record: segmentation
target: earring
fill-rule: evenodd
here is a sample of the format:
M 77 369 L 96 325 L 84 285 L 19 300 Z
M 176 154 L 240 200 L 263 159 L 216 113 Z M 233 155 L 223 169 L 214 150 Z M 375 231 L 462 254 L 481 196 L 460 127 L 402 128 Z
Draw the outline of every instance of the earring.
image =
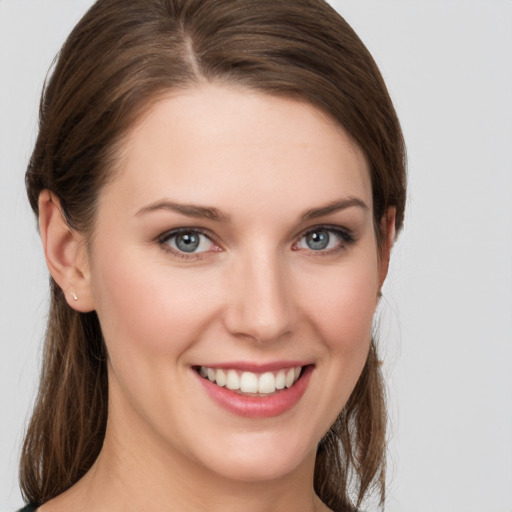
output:
M 74 301 L 78 301 L 78 297 L 75 292 L 71 292 L 71 295 L 74 300 Z

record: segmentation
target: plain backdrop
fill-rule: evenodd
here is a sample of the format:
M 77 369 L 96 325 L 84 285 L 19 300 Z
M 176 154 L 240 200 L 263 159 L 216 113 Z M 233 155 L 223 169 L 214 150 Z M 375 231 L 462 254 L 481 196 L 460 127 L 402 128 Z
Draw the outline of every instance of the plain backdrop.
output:
M 369 47 L 384 75 L 402 122 L 409 153 L 409 195 L 406 225 L 397 245 L 379 313 L 381 349 L 389 388 L 390 416 L 390 445 L 387 512 L 512 512 L 512 2 L 508 0 L 336 0 L 331 1 Z M 22 504 L 17 484 L 17 461 L 20 443 L 35 392 L 47 304 L 47 275 L 33 217 L 24 193 L 24 173 L 36 133 L 38 98 L 46 71 L 68 32 L 92 0 L 0 0 L 0 511 L 13 511 Z

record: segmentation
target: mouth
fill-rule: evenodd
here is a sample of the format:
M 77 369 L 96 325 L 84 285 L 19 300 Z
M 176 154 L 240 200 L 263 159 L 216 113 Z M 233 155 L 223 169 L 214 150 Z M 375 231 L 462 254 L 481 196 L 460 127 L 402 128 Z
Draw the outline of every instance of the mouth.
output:
M 305 366 L 296 366 L 283 368 L 272 371 L 258 372 L 246 371 L 242 371 L 232 368 L 218 368 L 202 366 L 195 368 L 201 377 L 221 388 L 225 388 L 238 394 L 248 396 L 259 396 L 263 397 L 273 395 L 283 390 L 288 389 L 294 386 L 304 372 Z
M 215 403 L 224 409 L 240 417 L 259 419 L 275 417 L 293 410 L 300 401 L 309 385 L 315 364 L 285 363 L 276 363 L 261 367 L 248 363 L 240 363 L 215 366 L 193 366 L 193 370 L 206 393 Z

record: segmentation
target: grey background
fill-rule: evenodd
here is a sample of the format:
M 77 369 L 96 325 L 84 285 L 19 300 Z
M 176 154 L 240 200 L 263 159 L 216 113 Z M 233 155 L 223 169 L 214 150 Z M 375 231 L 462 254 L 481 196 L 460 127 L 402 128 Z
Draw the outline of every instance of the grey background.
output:
M 390 425 L 388 512 L 512 512 L 512 2 L 508 0 L 332 0 L 332 4 L 347 18 L 376 58 L 396 104 L 408 144 L 410 181 L 406 228 L 397 245 L 379 314 L 381 350 L 389 385 Z M 10 512 L 22 504 L 16 480 L 19 447 L 37 383 L 38 361 L 47 305 L 47 274 L 33 218 L 24 194 L 23 174 L 35 136 L 38 97 L 49 64 L 69 31 L 92 1 L 88 0 L 0 0 L 0 511 Z

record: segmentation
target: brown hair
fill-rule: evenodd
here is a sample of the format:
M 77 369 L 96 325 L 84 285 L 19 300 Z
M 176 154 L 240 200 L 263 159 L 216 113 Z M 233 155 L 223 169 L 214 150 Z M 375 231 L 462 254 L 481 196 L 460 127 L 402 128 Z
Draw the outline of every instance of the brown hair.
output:
M 28 197 L 36 215 L 39 192 L 49 188 L 58 198 L 70 227 L 89 235 L 93 232 L 95 207 L 100 189 L 112 176 L 119 144 L 140 113 L 163 92 L 207 81 L 237 84 L 273 95 L 302 98 L 326 112 L 339 123 L 364 151 L 370 168 L 376 232 L 381 241 L 380 222 L 388 208 L 396 207 L 396 232 L 402 227 L 405 202 L 405 149 L 399 122 L 381 76 L 369 52 L 344 19 L 322 0 L 100 0 L 91 7 L 66 40 L 41 98 L 39 135 L 26 174 Z M 101 450 L 106 427 L 108 398 L 106 352 L 96 313 L 80 313 L 70 308 L 57 284 L 51 278 L 51 302 L 39 393 L 23 447 L 20 471 L 21 488 L 27 500 L 39 505 L 68 489 L 88 471 Z M 335 511 L 353 510 L 376 486 L 382 505 L 384 497 L 386 415 L 382 380 L 374 341 L 363 371 L 345 408 L 318 446 L 314 486 L 320 498 Z

